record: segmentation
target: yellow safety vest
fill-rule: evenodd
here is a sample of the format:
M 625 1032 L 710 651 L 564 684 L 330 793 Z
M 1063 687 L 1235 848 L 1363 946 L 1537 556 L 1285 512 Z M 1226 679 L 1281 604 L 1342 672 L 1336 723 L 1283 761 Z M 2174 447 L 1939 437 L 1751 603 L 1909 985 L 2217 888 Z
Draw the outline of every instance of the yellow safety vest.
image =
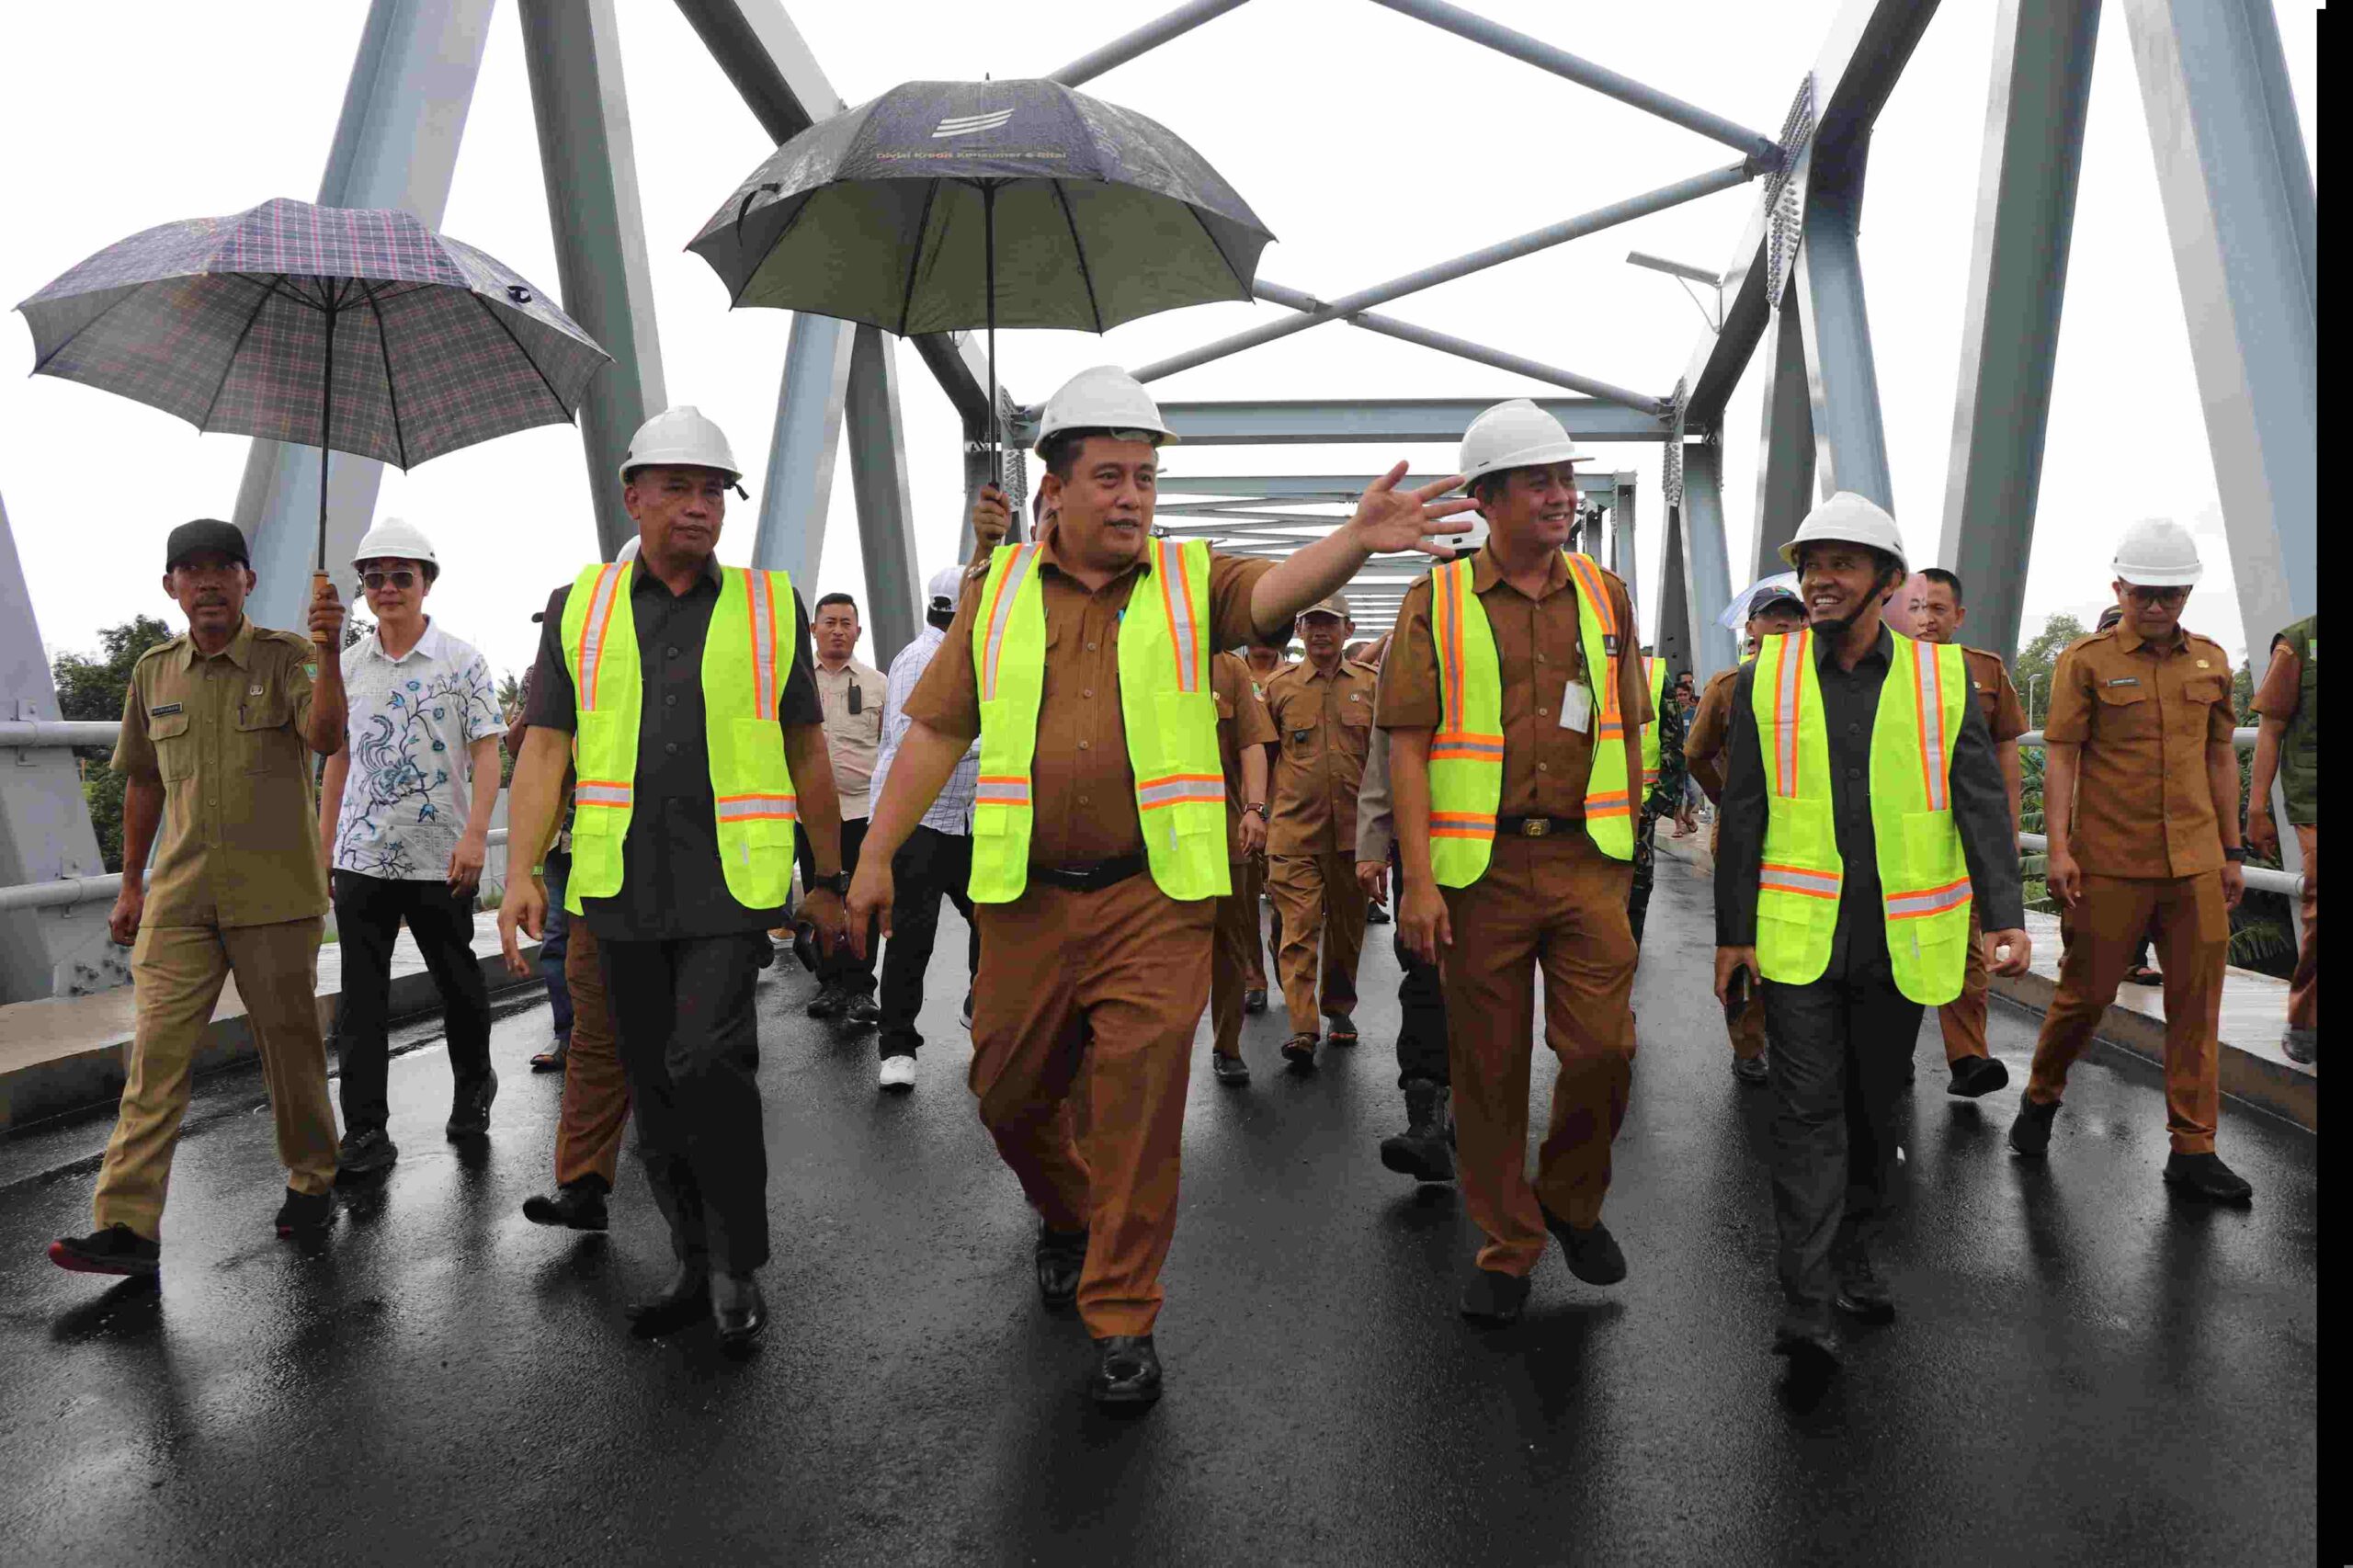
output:
M 1157 885 L 1173 899 L 1196 900 L 1229 894 L 1226 802 L 1206 623 L 1210 587 L 1210 546 L 1154 540 L 1115 631 L 1122 717 L 1149 866 Z M 1043 545 L 1031 543 L 995 549 L 972 631 L 982 720 L 969 893 L 975 903 L 1012 903 L 1026 892 L 1034 808 L 1032 771 L 1045 669 L 1046 636 L 1043 594 L 1036 569 Z
M 787 573 L 726 568 L 705 639 L 701 676 L 719 854 L 728 892 L 749 910 L 772 909 L 787 902 L 792 872 L 797 800 L 785 755 L 778 705 L 794 657 L 793 597 Z M 584 897 L 612 897 L 623 884 L 623 847 L 632 816 L 643 679 L 630 599 L 633 564 L 623 562 L 584 567 L 568 597 L 562 628 L 563 647 L 575 691 L 574 852 L 565 907 L 580 915 Z
M 1441 887 L 1466 887 L 1477 882 L 1488 867 L 1502 790 L 1501 675 L 1492 629 L 1472 583 L 1472 562 L 1467 559 L 1432 569 L 1432 622 L 1440 676 L 1443 716 L 1430 747 L 1430 829 L 1433 877 Z M 1564 551 L 1579 604 L 1581 646 L 1587 676 L 1595 675 L 1595 741 L 1585 803 L 1586 830 L 1597 846 L 1614 858 L 1630 860 L 1634 853 L 1629 761 L 1620 689 L 1620 628 L 1598 566 L 1586 555 Z
M 1665 669 L 1662 659 L 1646 656 L 1645 664 L 1648 674 L 1654 720 L 1642 728 L 1643 785 L 1646 791 L 1656 783 L 1660 767 L 1661 746 L 1658 715 L 1664 715 Z
M 1909 999 L 1933 1006 L 1953 1001 L 1962 987 L 1972 892 L 1949 795 L 1950 764 L 1972 691 L 1961 647 L 1923 643 L 1891 631 L 1894 649 L 1873 722 L 1868 783 L 1890 957 L 1898 989 Z M 1782 983 L 1810 983 L 1825 971 L 1832 949 L 1844 870 L 1836 838 L 1829 750 L 1821 718 L 1822 701 L 1810 631 L 1763 638 L 1753 679 L 1752 704 L 1767 778 L 1768 808 L 1757 909 L 1757 967 L 1765 979 Z

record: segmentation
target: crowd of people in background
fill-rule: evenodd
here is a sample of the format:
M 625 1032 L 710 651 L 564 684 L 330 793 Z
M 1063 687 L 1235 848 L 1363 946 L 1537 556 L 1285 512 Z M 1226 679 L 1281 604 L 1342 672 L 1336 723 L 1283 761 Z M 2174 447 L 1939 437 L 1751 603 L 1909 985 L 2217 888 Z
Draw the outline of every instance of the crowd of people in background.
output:
M 955 995 L 980 1119 L 1037 1219 L 1034 1280 L 1046 1307 L 1074 1310 L 1095 1346 L 1092 1397 L 1113 1407 L 1158 1399 L 1160 1273 L 1175 1235 L 1183 1109 L 1205 1006 L 1209 1066 L 1222 1090 L 1249 1085 L 1242 1020 L 1279 996 L 1284 1067 L 1303 1074 L 1359 1044 L 1358 972 L 1369 924 L 1394 924 L 1402 1131 L 1381 1139 L 1381 1164 L 1418 1182 L 1455 1182 L 1483 1244 L 1461 1284 L 1461 1315 L 1483 1327 L 1516 1322 L 1550 1246 L 1587 1288 L 1626 1281 L 1630 1251 L 1605 1221 L 1614 1140 L 1635 1086 L 1634 985 L 1662 820 L 1713 869 L 1715 961 L 1676 979 L 1722 1005 L 1733 1078 L 1772 1096 L 1770 1176 L 1785 1306 L 1771 1349 L 1824 1369 L 1842 1356 L 1841 1319 L 1886 1324 L 1897 1303 L 1876 1262 L 1924 1008 L 1938 1009 L 1952 1096 L 1979 1100 L 2010 1081 L 1987 1042 L 1987 993 L 2030 964 L 2019 846 L 2025 717 L 2002 659 L 1962 643 L 1964 584 L 1915 560 L 1885 507 L 1843 491 L 1816 506 L 1780 551 L 1792 573 L 1742 596 L 1741 662 L 1699 682 L 1641 643 L 1626 584 L 1569 544 L 1585 454 L 1544 409 L 1514 399 L 1471 423 L 1455 476 L 1404 490 L 1400 462 L 1332 533 L 1278 563 L 1160 535 L 1152 505 L 1166 423 L 1141 384 L 1108 367 L 1076 376 L 1045 405 L 1027 537 L 993 484 L 969 508 L 970 555 L 929 578 L 919 632 L 880 670 L 859 661 L 859 604 L 716 558 L 738 464 L 718 426 L 684 405 L 647 422 L 615 475 L 638 537 L 552 589 L 519 707 L 500 710 L 486 660 L 428 612 L 442 562 L 423 528 L 385 518 L 349 562 L 375 626 L 346 648 L 339 593 L 323 579 L 300 632 L 257 629 L 243 612 L 254 574 L 238 529 L 202 519 L 172 531 L 163 582 L 188 625 L 135 669 L 114 766 L 128 777 L 117 940 L 133 945 L 138 1033 L 87 1234 L 51 1244 L 62 1267 L 152 1276 L 197 1037 L 233 975 L 253 1022 L 287 1178 L 277 1233 L 316 1245 L 334 1219 L 333 1187 L 392 1167 L 387 1083 L 392 945 L 406 927 L 438 994 L 451 1075 L 449 1139 L 489 1136 L 499 1085 L 475 922 L 505 751 L 512 765 L 499 928 L 510 968 L 546 985 L 552 1034 L 531 1067 L 564 1074 L 551 1187 L 523 1205 L 536 1224 L 604 1231 L 630 1125 L 676 1267 L 629 1316 L 648 1338 L 705 1324 L 739 1351 L 766 1330 L 770 1226 L 756 988 L 786 951 L 814 974 L 809 1017 L 878 1032 L 880 1091 L 915 1088 L 943 899 L 969 923 Z M 2244 1203 L 2252 1189 L 2217 1153 L 2219 1001 L 2246 849 L 2276 851 L 2275 782 L 2306 871 L 2286 1054 L 2317 1057 L 2317 618 L 2281 631 L 2268 649 L 2245 836 L 2228 655 L 2181 623 L 2202 564 L 2186 529 L 2151 521 L 2119 539 L 2111 616 L 2058 659 L 2043 734 L 2047 886 L 2065 911 L 2066 949 L 2007 1142 L 2021 1159 L 2052 1155 L 2070 1066 L 2154 941 L 2165 1000 L 2166 1183 L 2199 1199 Z M 1346 585 L 1372 554 L 1431 555 L 1381 637 L 1360 640 Z M 340 961 L 340 1132 L 313 995 L 329 912 Z M 1530 1174 L 1530 1059 L 1539 1039 L 1560 1062 Z M 1453 547 L 1475 509 L 1484 541 Z

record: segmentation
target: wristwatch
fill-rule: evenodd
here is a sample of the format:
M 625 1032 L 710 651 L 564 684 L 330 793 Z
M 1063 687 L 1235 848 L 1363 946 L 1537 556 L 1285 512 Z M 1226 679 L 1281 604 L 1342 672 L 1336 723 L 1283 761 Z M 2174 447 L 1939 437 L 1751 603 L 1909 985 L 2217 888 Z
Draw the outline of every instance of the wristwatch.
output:
M 1267 809 L 1265 802 L 1249 802 L 1243 808 L 1245 815 L 1255 812 L 1263 817 L 1267 815 Z
M 2226 860 L 2235 863 L 2244 863 L 2247 858 L 2248 853 L 2245 846 L 2225 846 L 2223 851 Z
M 805 880 L 806 890 L 813 892 L 821 890 L 831 892 L 839 896 L 846 896 L 850 888 L 851 879 L 848 871 L 841 870 L 827 876 L 813 875 Z

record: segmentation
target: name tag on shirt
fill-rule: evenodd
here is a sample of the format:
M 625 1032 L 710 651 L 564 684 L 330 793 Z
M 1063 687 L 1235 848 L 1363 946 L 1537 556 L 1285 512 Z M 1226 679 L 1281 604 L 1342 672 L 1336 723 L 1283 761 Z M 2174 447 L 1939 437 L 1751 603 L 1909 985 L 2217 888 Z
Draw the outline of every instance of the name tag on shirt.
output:
M 2141 684 L 2139 678 L 2127 676 L 2111 679 L 2104 683 L 2107 687 L 2136 687 Z
M 175 715 L 183 711 L 183 704 L 176 701 L 151 708 L 148 711 L 150 717 L 160 717 Z
M 1586 733 L 1589 727 L 1593 700 L 1592 694 L 1585 685 L 1572 678 L 1565 685 L 1560 706 L 1559 724 L 1562 728 L 1580 733 Z

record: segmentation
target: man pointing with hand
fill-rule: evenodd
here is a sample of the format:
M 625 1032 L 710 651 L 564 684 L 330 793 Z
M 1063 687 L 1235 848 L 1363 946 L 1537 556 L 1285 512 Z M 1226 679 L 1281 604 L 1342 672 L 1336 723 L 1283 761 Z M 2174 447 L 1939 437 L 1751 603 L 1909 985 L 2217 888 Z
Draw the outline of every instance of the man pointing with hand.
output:
M 1120 369 L 1083 370 L 1049 400 L 1040 426 L 1041 496 L 1056 521 L 1046 540 L 996 550 L 985 574 L 968 579 L 955 621 L 905 709 L 911 722 L 875 810 L 849 903 L 853 941 L 892 905 L 892 858 L 977 734 L 981 749 L 970 890 L 983 929 L 971 1077 L 982 1118 L 1042 1221 L 1035 1256 L 1039 1291 L 1049 1308 L 1074 1303 L 1098 1353 L 1090 1392 L 1103 1404 L 1142 1406 L 1159 1397 L 1162 1373 L 1152 1337 L 1176 1209 L 1180 1136 L 1194 1033 L 1210 985 L 1214 900 L 1230 892 L 1228 806 L 1219 752 L 1211 655 L 1285 628 L 1296 613 L 1340 586 L 1371 553 L 1425 548 L 1468 503 L 1436 501 L 1455 481 L 1399 492 L 1403 463 L 1366 492 L 1348 523 L 1278 564 L 1152 537 L 1158 448 L 1175 438 L 1147 392 Z M 1088 1129 L 1083 1154 L 1073 1130 L 1072 1096 L 1086 1096 Z

